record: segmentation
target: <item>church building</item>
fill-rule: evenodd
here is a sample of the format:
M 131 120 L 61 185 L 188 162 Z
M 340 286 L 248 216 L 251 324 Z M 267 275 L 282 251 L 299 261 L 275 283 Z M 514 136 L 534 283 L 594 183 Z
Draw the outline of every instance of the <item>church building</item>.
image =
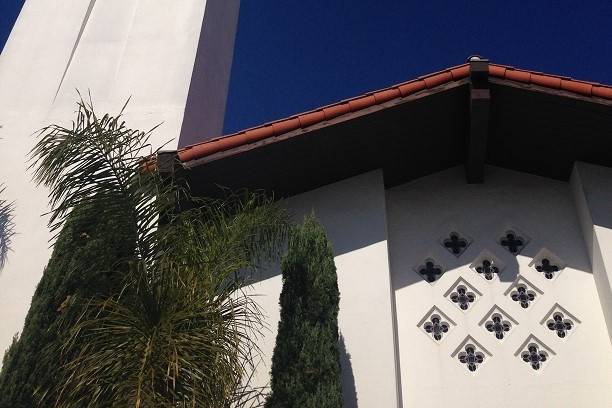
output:
M 167 171 L 181 172 L 198 195 L 215 195 L 220 185 L 232 188 L 265 189 L 281 199 L 297 220 L 312 212 L 322 221 L 333 244 L 341 296 L 339 318 L 341 338 L 344 401 L 347 407 L 512 407 L 535 404 L 545 407 L 612 407 L 612 87 L 494 64 L 480 57 L 471 57 L 468 63 L 384 89 L 247 130 L 161 154 L 160 165 Z M 267 385 L 279 314 L 278 299 L 283 284 L 278 269 L 257 275 L 252 289 L 268 317 L 269 330 L 260 341 L 263 358 L 256 377 L 260 385 Z
M 154 148 L 165 146 L 158 158 L 159 169 L 187 180 L 196 196 L 216 196 L 220 188 L 262 190 L 274 194 L 298 221 L 313 212 L 324 226 L 334 248 L 340 294 L 339 328 L 344 402 L 347 408 L 537 407 L 612 407 L 612 87 L 493 63 L 476 55 L 461 65 L 257 127 L 221 137 L 240 0 L 26 0 L 0 59 L 0 182 L 6 185 L 4 200 L 15 201 L 16 234 L 13 251 L 0 277 L 0 354 L 8 347 L 14 334 L 21 330 L 34 290 L 50 254 L 47 191 L 32 184 L 27 156 L 35 141 L 31 134 L 49 123 L 68 124 L 74 113 L 77 88 L 85 95 L 90 91 L 97 111 L 116 114 L 132 95 L 125 117 L 128 126 L 145 130 L 163 122 L 151 141 Z M 266 327 L 259 341 L 261 356 L 253 385 L 268 385 L 279 316 L 280 270 L 272 266 L 254 275 L 251 290 L 266 316 Z

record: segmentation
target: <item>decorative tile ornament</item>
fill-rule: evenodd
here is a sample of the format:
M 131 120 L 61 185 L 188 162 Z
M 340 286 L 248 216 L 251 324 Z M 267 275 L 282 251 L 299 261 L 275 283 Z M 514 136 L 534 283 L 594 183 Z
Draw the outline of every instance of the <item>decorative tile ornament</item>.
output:
M 567 333 L 571 330 L 574 325 L 570 319 L 566 319 L 562 313 L 555 313 L 552 320 L 547 323 L 547 327 L 551 330 L 556 331 L 557 335 L 561 338 L 565 338 Z
M 483 250 L 470 265 L 470 268 L 480 276 L 487 281 L 491 282 L 494 280 L 499 280 L 499 276 L 505 267 L 504 263 L 497 257 L 494 254 L 487 250 Z
M 483 346 L 470 336 L 467 336 L 463 341 L 451 355 L 452 358 L 456 358 L 460 364 L 462 364 L 468 371 L 473 373 L 477 371 L 485 361 L 492 356 Z
M 555 334 L 558 338 L 565 339 L 572 333 L 575 331 L 577 325 L 581 324 L 581 321 L 557 303 L 551 309 L 543 318 L 540 323 L 549 329 L 550 332 Z
M 515 229 L 511 229 L 506 231 L 499 239 L 498 241 L 500 245 L 514 255 L 518 255 L 527 244 L 529 242 L 529 238 L 524 234 L 520 233 Z
M 468 345 L 464 347 L 465 352 L 460 352 L 458 356 L 459 361 L 463 364 L 465 364 L 469 371 L 476 371 L 478 365 L 482 364 L 485 358 L 483 353 L 476 351 L 476 348 L 472 345 Z
M 464 253 L 471 243 L 472 239 L 455 231 L 451 231 L 447 237 L 440 240 L 441 245 L 452 254 L 459 257 Z
M 530 335 L 523 343 L 515 353 L 515 356 L 517 356 L 533 370 L 537 371 L 542 369 L 549 360 L 551 355 L 556 355 L 556 353 L 533 335 Z
M 435 315 L 430 318 L 430 321 L 426 322 L 424 326 L 425 331 L 431 335 L 436 340 L 441 340 L 443 333 L 447 333 L 449 329 L 449 324 L 441 320 L 440 316 Z
M 481 264 L 481 265 L 476 268 L 477 272 L 483 276 L 487 280 L 492 280 L 494 276 L 498 276 L 499 270 L 500 269 L 491 262 L 493 261 L 488 260 L 484 260 Z
M 444 296 L 459 309 L 463 311 L 468 311 L 471 307 L 483 294 L 461 277 L 445 292 Z
M 503 341 L 510 333 L 515 326 L 519 323 L 498 305 L 494 305 L 481 320 L 478 324 L 490 333 L 498 340 Z
M 456 324 L 456 323 L 445 314 L 441 310 L 434 305 L 424 316 L 417 325 L 425 334 L 437 343 L 442 341 Z
M 491 320 L 485 324 L 486 329 L 490 332 L 495 333 L 495 337 L 500 340 L 502 340 L 507 332 L 509 332 L 511 328 L 511 323 L 508 321 L 503 319 L 501 315 L 493 315 Z
M 522 308 L 526 310 L 528 308 L 544 293 L 532 283 L 523 277 L 519 275 L 510 287 L 505 291 L 504 295 L 508 296 Z
M 459 285 L 455 291 L 450 294 L 450 298 L 452 302 L 457 304 L 462 310 L 467 310 L 471 303 L 475 302 L 475 294 L 472 292 L 468 292 L 465 286 Z
M 518 285 L 515 291 L 511 292 L 511 297 L 513 301 L 518 302 L 522 308 L 528 308 L 535 299 L 536 295 L 533 291 L 528 290 L 527 286 L 523 285 Z
M 541 274 L 545 278 L 551 280 L 555 279 L 565 267 L 566 263 L 559 257 L 551 251 L 543 247 L 528 265 Z
M 420 265 L 415 268 L 415 271 L 424 279 L 429 283 L 433 283 L 441 277 L 444 272 L 444 268 L 438 264 L 437 264 L 435 260 L 428 258 Z
M 540 350 L 538 345 L 534 344 L 530 344 L 527 348 L 527 350 L 520 354 L 523 361 L 529 363 L 534 370 L 540 370 L 541 364 L 548 360 L 548 354 L 544 351 Z

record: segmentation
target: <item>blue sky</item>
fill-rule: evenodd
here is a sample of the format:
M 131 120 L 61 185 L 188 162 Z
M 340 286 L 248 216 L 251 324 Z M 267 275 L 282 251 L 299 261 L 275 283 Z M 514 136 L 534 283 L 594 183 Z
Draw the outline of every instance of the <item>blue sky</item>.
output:
M 492 1 L 484 2 L 455 0 L 450 2 L 383 0 L 242 0 L 225 124 L 226 133 L 286 116 L 464 62 L 470 54 L 479 54 L 499 63 L 604 83 L 612 84 L 612 1 L 534 1 L 512 2 Z M 22 1 L 18 0 L 0 0 L 0 45 L 3 44 Z

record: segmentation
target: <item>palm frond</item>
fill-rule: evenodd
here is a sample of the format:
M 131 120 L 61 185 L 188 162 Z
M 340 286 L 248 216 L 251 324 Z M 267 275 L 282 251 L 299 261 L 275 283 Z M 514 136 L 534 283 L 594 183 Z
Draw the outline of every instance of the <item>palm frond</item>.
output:
M 224 284 L 217 285 L 215 295 L 198 289 L 201 284 L 196 280 L 178 279 L 179 274 L 166 273 L 156 295 L 158 318 L 152 320 L 150 312 L 129 289 L 121 295 L 109 299 L 83 300 L 82 313 L 78 321 L 70 326 L 68 339 L 61 350 L 62 360 L 67 361 L 61 370 L 66 375 L 57 391 L 48 395 L 56 395 L 55 405 L 61 407 L 97 406 L 112 400 L 116 406 L 151 407 L 166 406 L 181 407 L 202 406 L 223 408 L 242 391 L 239 386 L 257 349 L 251 332 L 259 327 L 261 313 L 252 299 L 235 286 Z
M 30 153 L 35 182 L 48 186 L 51 209 L 49 225 L 52 231 L 57 232 L 73 209 L 80 205 L 95 200 L 124 219 L 126 223 L 132 225 L 138 236 L 137 249 L 141 258 L 147 260 L 152 256 L 148 243 L 148 236 L 155 231 L 160 212 L 172 207 L 172 196 L 175 192 L 169 186 L 159 182 L 158 172 L 143 172 L 141 165 L 143 158 L 156 153 L 149 142 L 151 133 L 155 128 L 145 132 L 128 128 L 122 118 L 123 109 L 117 116 L 105 115 L 100 117 L 94 112 L 91 97 L 88 103 L 81 98 L 78 103 L 77 117 L 70 128 L 53 124 L 40 130 L 40 138 Z
M 5 265 L 8 255 L 11 249 L 12 240 L 15 234 L 14 215 L 14 202 L 9 202 L 3 199 L 0 199 L 0 270 L 2 270 Z M 0 198 L 5 190 L 4 186 L 0 183 Z
M 155 171 L 142 172 L 142 157 L 155 153 L 149 143 L 150 133 L 129 129 L 119 115 L 98 117 L 94 112 L 92 102 L 78 102 L 77 118 L 71 128 L 52 125 L 41 130 L 40 139 L 31 153 L 36 181 L 50 188 L 51 229 L 57 232 L 76 207 L 83 211 L 103 205 L 106 217 L 113 217 L 129 231 L 120 233 L 122 237 L 135 237 L 134 254 L 116 265 L 118 271 L 128 270 L 123 290 L 109 297 L 85 299 L 73 297 L 62 323 L 64 340 L 60 347 L 50 348 L 47 353 L 50 360 L 62 362 L 55 384 L 38 391 L 42 406 L 72 407 L 109 406 L 158 407 L 196 407 L 227 408 L 243 402 L 255 406 L 257 392 L 243 384 L 259 350 L 254 341 L 262 325 L 261 310 L 243 288 L 246 283 L 239 272 L 257 267 L 277 257 L 290 228 L 287 214 L 273 199 L 260 192 L 228 193 L 224 199 L 194 199 L 182 184 L 164 179 Z M 177 211 L 183 199 L 191 202 L 189 210 Z

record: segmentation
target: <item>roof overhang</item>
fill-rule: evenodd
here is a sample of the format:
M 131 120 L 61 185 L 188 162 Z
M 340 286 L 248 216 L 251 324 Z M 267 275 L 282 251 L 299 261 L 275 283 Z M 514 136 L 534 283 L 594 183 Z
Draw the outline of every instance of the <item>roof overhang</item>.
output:
M 475 75 L 456 75 L 467 66 L 458 66 L 447 81 L 430 81 L 430 85 L 409 94 L 370 104 L 334 117 L 317 121 L 305 127 L 299 126 L 286 132 L 273 133 L 252 141 L 244 140 L 226 148 L 212 149 L 199 157 L 185 155 L 183 150 L 180 172 L 184 174 L 196 195 L 217 195 L 221 186 L 233 189 L 245 188 L 272 191 L 279 196 L 289 196 L 376 169 L 382 169 L 387 188 L 457 165 L 465 164 L 469 181 L 478 182 L 478 171 L 484 169 L 484 163 L 560 180 L 568 180 L 574 161 L 578 160 L 612 167 L 612 98 L 605 97 L 608 88 L 597 85 L 579 88 L 576 84 L 589 84 L 555 77 L 556 81 L 534 72 L 528 81 L 507 78 L 516 74 L 490 66 L 484 87 L 487 91 L 486 109 L 474 109 L 474 89 L 483 89 L 482 83 L 475 85 Z M 206 143 L 207 149 L 214 142 L 226 143 L 230 138 L 245 137 L 251 130 Z M 592 90 L 600 86 L 604 91 L 598 90 L 600 97 Z M 477 174 L 470 180 L 470 169 Z M 268 130 L 272 130 L 275 124 L 268 124 Z M 563 80 L 570 84 L 563 89 Z

